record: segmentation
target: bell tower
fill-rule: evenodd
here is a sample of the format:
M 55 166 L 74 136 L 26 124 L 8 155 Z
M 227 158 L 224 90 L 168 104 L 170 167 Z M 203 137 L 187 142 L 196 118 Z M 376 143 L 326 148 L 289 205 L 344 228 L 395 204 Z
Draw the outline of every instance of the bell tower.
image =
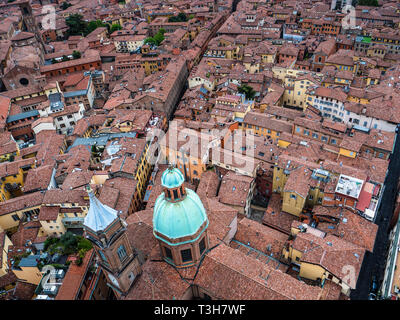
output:
M 126 222 L 119 216 L 117 211 L 101 203 L 95 196 L 91 188 L 87 186 L 90 202 L 90 207 L 84 221 L 84 226 L 86 238 L 92 242 L 99 260 L 99 264 L 102 268 L 104 273 L 107 277 L 107 285 L 112 288 L 118 298 L 127 294 L 134 281 L 141 272 L 141 266 L 136 252 L 131 246 L 126 233 Z
M 40 34 L 39 29 L 34 18 L 32 8 L 29 1 L 28 1 L 23 0 L 18 2 L 18 5 L 20 9 L 22 16 L 23 20 L 23 24 L 28 32 L 35 34 L 35 36 L 37 40 L 40 45 L 43 52 L 45 52 L 45 46 L 42 38 Z

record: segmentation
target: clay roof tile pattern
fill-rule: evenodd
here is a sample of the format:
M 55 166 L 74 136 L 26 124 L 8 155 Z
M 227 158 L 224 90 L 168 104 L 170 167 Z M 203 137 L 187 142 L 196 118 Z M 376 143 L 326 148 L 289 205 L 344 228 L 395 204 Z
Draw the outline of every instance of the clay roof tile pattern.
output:
M 56 220 L 60 212 L 60 207 L 56 206 L 43 206 L 40 208 L 40 212 L 38 217 L 39 221 L 47 221 L 51 220 L 52 221 Z
M 89 250 L 91 251 L 86 252 L 85 256 L 81 265 L 79 266 L 74 263 L 71 263 L 65 276 L 63 282 L 55 299 L 56 300 L 73 300 L 77 299 L 78 294 L 89 267 L 90 262 L 93 260 L 94 254 L 94 249 Z
M 321 266 L 322 267 L 343 281 L 345 281 L 350 287 L 354 289 L 357 281 L 358 275 L 360 271 L 365 252 L 365 249 L 332 235 L 328 235 L 324 238 L 317 237 L 309 233 L 298 233 L 293 243 L 293 248 L 302 252 L 301 261 Z M 348 274 L 349 267 L 354 271 L 355 279 L 351 279 L 345 276 Z
M 235 173 L 230 171 L 223 177 L 220 188 L 218 196 L 219 196 L 219 201 L 225 204 L 238 206 L 245 207 L 247 203 L 247 197 L 251 191 L 250 189 L 254 179 L 250 177 L 241 175 Z
M 45 166 L 41 166 L 37 168 L 31 169 L 28 171 L 25 182 L 23 188 L 24 192 L 46 190 L 49 186 L 50 185 L 53 172 L 53 166 L 51 165 L 47 165 Z

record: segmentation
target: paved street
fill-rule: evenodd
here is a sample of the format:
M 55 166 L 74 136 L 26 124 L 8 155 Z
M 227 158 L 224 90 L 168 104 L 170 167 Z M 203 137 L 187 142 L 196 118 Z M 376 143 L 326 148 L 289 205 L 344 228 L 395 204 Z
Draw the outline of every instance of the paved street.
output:
M 356 288 L 351 294 L 351 300 L 363 300 L 368 299 L 368 296 L 372 282 L 372 276 L 376 276 L 380 286 L 383 279 L 385 265 L 388 245 L 388 240 L 389 232 L 388 228 L 394 208 L 394 204 L 396 196 L 396 190 L 400 172 L 400 138 L 398 134 L 397 137 L 394 153 L 392 155 L 385 183 L 385 188 L 379 212 L 375 223 L 379 226 L 374 248 L 373 253 L 366 253 L 362 267 L 359 276 Z

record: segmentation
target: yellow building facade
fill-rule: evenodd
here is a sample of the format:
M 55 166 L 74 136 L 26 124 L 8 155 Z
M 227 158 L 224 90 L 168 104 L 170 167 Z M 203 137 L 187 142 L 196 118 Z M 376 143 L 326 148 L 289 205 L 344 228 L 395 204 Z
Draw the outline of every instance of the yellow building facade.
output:
M 12 198 L 12 193 L 8 190 L 7 189 L 6 185 L 18 185 L 20 190 L 20 188 L 24 185 L 23 177 L 24 179 L 24 170 L 20 167 L 17 174 L 10 175 L 1 177 L 0 182 L 0 201 L 3 202 L 7 200 Z M 23 195 L 21 191 L 19 191 L 19 195 Z
M 6 274 L 7 274 L 9 268 L 8 267 L 8 248 L 13 245 L 11 241 L 8 236 L 4 233 L 5 234 L 0 235 L 4 237 L 4 242 L 3 247 L 1 252 L 2 260 L 1 258 L 0 273 L 0 277 Z
M 35 267 L 23 267 L 13 268 L 13 272 L 17 277 L 18 279 L 35 285 L 39 285 L 43 275 L 40 271 L 37 266 L 33 266 Z

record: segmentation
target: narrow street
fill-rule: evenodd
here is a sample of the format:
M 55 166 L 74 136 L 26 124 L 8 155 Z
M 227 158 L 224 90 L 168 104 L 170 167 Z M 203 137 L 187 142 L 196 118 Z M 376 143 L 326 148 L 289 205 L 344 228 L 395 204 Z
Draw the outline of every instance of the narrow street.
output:
M 375 276 L 378 281 L 378 287 L 380 287 L 384 274 L 384 270 L 386 262 L 387 250 L 389 244 L 388 240 L 389 232 L 388 228 L 394 208 L 394 204 L 397 191 L 397 185 L 400 173 L 400 138 L 398 133 L 397 137 L 393 154 L 392 154 L 385 182 L 385 189 L 375 223 L 379 225 L 373 253 L 366 253 L 357 283 L 356 290 L 353 290 L 350 296 L 352 300 L 363 300 L 368 299 L 368 297 L 372 283 L 373 276 Z

